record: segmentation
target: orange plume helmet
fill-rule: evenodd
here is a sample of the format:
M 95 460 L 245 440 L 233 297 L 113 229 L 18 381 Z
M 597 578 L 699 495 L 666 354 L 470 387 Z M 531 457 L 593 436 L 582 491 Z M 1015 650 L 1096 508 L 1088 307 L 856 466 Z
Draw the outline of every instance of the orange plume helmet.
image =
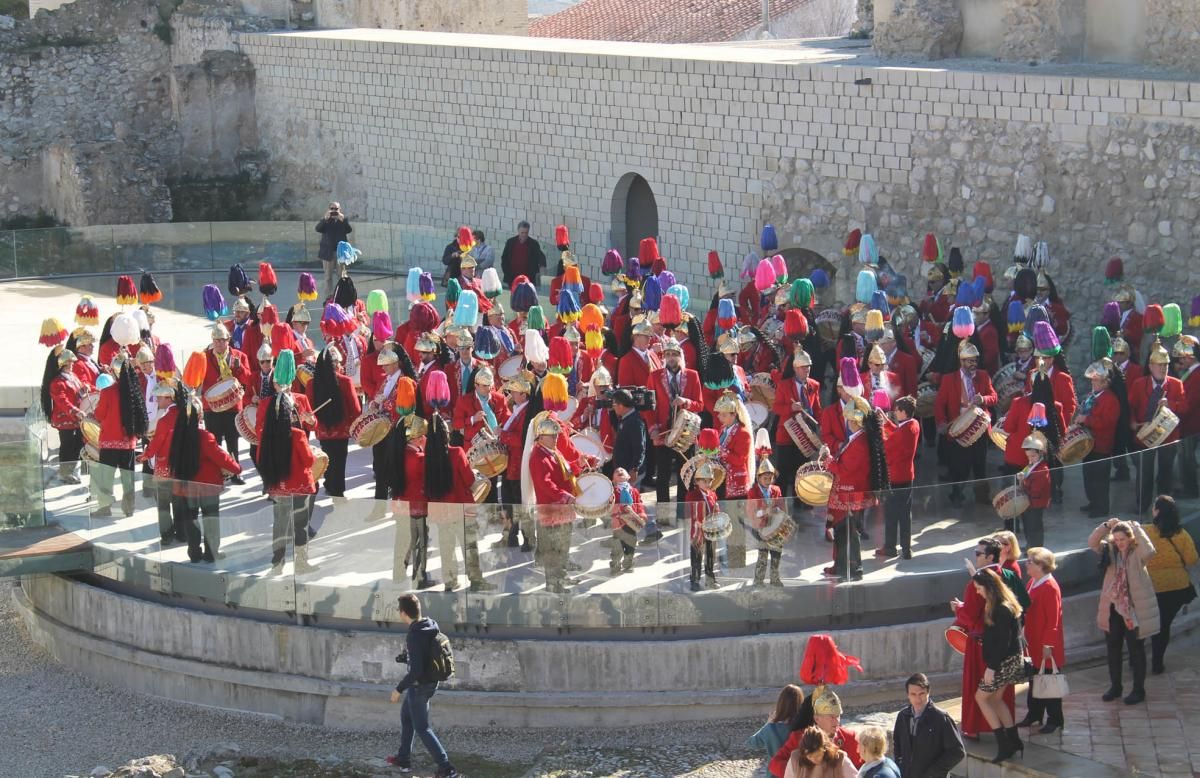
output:
M 207 370 L 207 359 L 204 351 L 198 351 L 191 354 L 186 362 L 183 374 L 183 382 L 186 387 L 194 391 L 198 389 L 203 383 Z

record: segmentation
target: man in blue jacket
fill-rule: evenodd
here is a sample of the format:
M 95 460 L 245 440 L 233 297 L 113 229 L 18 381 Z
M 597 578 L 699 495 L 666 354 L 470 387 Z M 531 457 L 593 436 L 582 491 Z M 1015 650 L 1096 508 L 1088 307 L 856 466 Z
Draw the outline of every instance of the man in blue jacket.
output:
M 386 761 L 406 773 L 412 771 L 411 758 L 414 735 L 420 737 L 426 749 L 438 764 L 437 778 L 456 778 L 460 775 L 450 762 L 446 751 L 429 724 L 430 702 L 438 687 L 438 682 L 429 676 L 430 663 L 437 646 L 435 639 L 439 632 L 438 622 L 421 615 L 421 606 L 416 594 L 405 594 L 399 598 L 400 619 L 408 626 L 405 652 L 397 657 L 397 662 L 407 662 L 408 671 L 391 695 L 391 702 L 395 704 L 403 701 L 401 709 L 401 739 L 398 753 L 388 757 Z

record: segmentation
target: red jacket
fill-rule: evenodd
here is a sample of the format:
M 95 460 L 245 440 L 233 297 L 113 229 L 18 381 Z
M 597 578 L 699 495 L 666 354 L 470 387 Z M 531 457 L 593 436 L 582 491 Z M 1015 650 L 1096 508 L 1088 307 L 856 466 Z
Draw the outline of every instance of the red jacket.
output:
M 893 354 L 888 368 L 899 377 L 900 387 L 900 396 L 916 396 L 918 385 L 918 376 L 920 365 L 919 358 L 904 351 L 897 349 Z
M 96 382 L 100 374 L 99 368 L 97 364 L 94 360 L 80 356 L 72 365 L 72 372 L 81 381 L 91 389 L 95 389 Z
M 702 489 L 694 483 L 685 495 L 684 502 L 688 504 L 689 528 L 689 538 L 692 545 L 697 546 L 701 545 L 705 539 L 703 532 L 703 521 L 709 515 L 719 510 L 718 498 L 715 491 L 708 489 Z
M 573 427 L 578 430 L 589 428 L 596 429 L 607 454 L 611 456 L 615 439 L 615 430 L 612 423 L 612 413 L 607 409 L 600 409 L 598 424 L 594 410 L 594 398 L 589 397 L 580 401 L 575 414 L 570 421 Z
M 245 353 L 231 347 L 228 352 L 229 356 L 229 365 L 232 376 L 242 385 L 244 393 L 243 398 L 231 411 L 237 411 L 241 409 L 247 397 L 251 397 L 257 392 L 257 388 L 254 384 L 254 377 Z M 205 349 L 207 368 L 201 389 L 203 407 L 206 412 L 210 410 L 210 405 L 204 395 L 215 384 L 221 380 L 220 368 L 211 346 Z
M 740 291 L 737 299 L 738 319 L 742 324 L 751 325 L 756 325 L 759 320 L 761 307 L 762 295 L 757 289 L 752 279 Z
M 702 387 L 701 395 L 704 403 L 704 407 L 710 414 L 714 413 L 714 406 L 716 402 L 725 391 L 725 389 L 716 390 Z M 748 390 L 749 385 L 747 377 L 743 368 L 739 365 L 733 364 L 732 368 L 739 384 L 744 390 Z M 715 359 L 720 357 L 714 354 L 711 358 Z
M 133 450 L 136 446 L 137 440 L 136 436 L 126 434 L 122 422 L 119 392 L 119 383 L 100 391 L 100 396 L 95 415 L 101 426 L 99 448 L 104 449 Z
M 451 484 L 448 492 L 426 506 L 430 520 L 436 523 L 445 523 L 456 522 L 460 524 L 465 520 L 463 505 L 474 504 L 471 488 L 475 475 L 469 463 L 466 453 L 462 447 L 451 445 L 448 449 L 449 466 L 451 471 Z M 422 474 L 425 469 L 424 464 L 426 460 L 422 453 Z
M 307 440 L 307 432 L 294 426 L 291 431 L 291 462 L 289 475 L 280 483 L 268 486 L 268 494 L 273 497 L 284 495 L 310 495 L 316 493 L 316 487 L 312 472 L 312 465 L 316 459 Z
M 61 430 L 78 429 L 80 425 L 79 410 L 79 403 L 84 393 L 85 385 L 75 374 L 69 371 L 63 371 L 50 382 L 49 391 L 52 402 L 50 422 L 53 428 Z
M 630 511 L 639 516 L 644 520 L 648 517 L 639 490 L 630 486 L 630 491 L 632 503 L 621 503 L 619 494 L 614 484 L 614 501 L 611 512 L 610 530 L 621 530 L 625 525 L 620 516 L 628 511 Z
M 508 448 L 508 463 L 504 478 L 511 481 L 519 481 L 521 477 L 521 461 L 525 444 L 524 427 L 525 420 L 528 409 L 528 403 L 514 414 L 510 411 L 506 422 L 502 424 L 498 434 L 500 441 Z
M 1037 463 L 1030 471 L 1025 478 L 1023 487 L 1030 500 L 1030 508 L 1045 508 L 1050 504 L 1051 496 L 1051 481 L 1049 467 L 1043 459 Z
M 453 427 L 464 432 L 464 445 L 469 447 L 477 434 L 485 427 L 485 420 L 474 421 L 473 417 L 483 409 L 476 393 L 473 391 L 461 397 L 454 407 L 453 418 Z M 508 419 L 509 411 L 505 397 L 499 392 L 493 391 L 488 396 L 489 406 L 496 420 L 498 427 L 494 432 L 498 432 L 498 428 Z
M 901 380 L 898 374 L 890 370 L 884 370 L 881 374 L 881 384 L 886 383 L 889 396 L 893 400 L 901 396 L 902 387 Z M 860 380 L 864 388 L 864 397 L 870 402 L 873 396 L 875 389 L 872 374 L 868 371 L 860 373 Z
M 410 516 L 417 517 L 424 517 L 428 515 L 428 504 L 425 498 L 425 458 L 424 451 L 409 443 L 406 448 L 404 456 L 405 488 L 400 495 L 393 494 L 393 499 L 397 499 L 407 502 Z
M 158 420 L 155 433 L 151 438 L 139 461 L 144 462 L 154 459 L 154 475 L 159 478 L 171 478 L 171 472 L 169 457 L 174 428 L 179 408 L 175 405 L 171 405 L 163 416 Z
M 347 376 L 338 372 L 335 376 L 339 391 L 343 413 L 341 421 L 332 427 L 327 427 L 321 423 L 318 415 L 316 430 L 316 436 L 318 440 L 344 440 L 349 438 L 349 430 L 351 426 L 361 414 L 362 408 L 358 393 L 354 388 L 352 380 Z M 305 389 L 304 395 L 310 409 L 315 407 L 314 390 L 314 381 L 310 380 Z
M 889 479 L 893 485 L 898 486 L 911 483 L 915 478 L 915 461 L 921 433 L 921 425 L 917 419 L 908 419 L 899 424 L 889 420 L 884 430 L 884 443 L 885 457 L 888 467 Z
M 173 481 L 173 493 L 180 496 L 210 496 L 217 495 L 221 492 L 225 474 L 240 474 L 241 467 L 218 443 L 213 433 L 206 430 L 199 430 L 200 459 L 199 468 L 189 481 Z
M 776 395 L 772 411 L 779 420 L 775 433 L 775 444 L 795 445 L 784 427 L 783 421 L 792 418 L 797 412 L 792 410 L 792 403 L 801 402 L 800 394 L 806 398 L 811 409 L 810 416 L 819 421 L 822 415 L 820 400 L 820 383 L 811 378 L 806 379 L 803 389 L 799 389 L 795 379 L 776 378 Z
M 646 350 L 645 361 L 633 348 L 619 359 L 617 367 L 617 373 L 614 377 L 615 385 L 620 386 L 631 386 L 650 387 L 650 374 L 662 367 L 662 358 L 651 349 Z M 641 415 L 648 429 L 655 424 L 655 411 L 642 411 Z
M 652 387 L 656 396 L 656 406 L 649 429 L 652 436 L 656 433 L 665 433 L 670 431 L 670 417 L 673 411 L 670 400 L 669 375 L 667 368 L 663 367 L 652 372 L 646 385 Z M 696 370 L 684 367 L 681 371 L 678 379 L 680 396 L 685 400 L 684 410 L 699 414 L 703 410 L 702 389 L 700 378 Z
M 1185 392 L 1185 412 L 1180 416 L 1181 422 L 1179 428 L 1182 436 L 1188 436 L 1200 433 L 1200 365 L 1193 365 L 1190 371 L 1181 378 Z
M 1001 427 L 1008 435 L 1004 456 L 1004 463 L 1022 469 L 1028 464 L 1028 460 L 1021 446 L 1029 433 L 1028 416 L 1033 403 L 1028 395 L 1022 394 L 1014 399 Z M 1066 418 L 1061 403 L 1055 401 L 1053 412 L 1059 425 L 1058 430 L 1066 432 Z
M 530 477 L 532 482 L 538 520 L 542 525 L 553 526 L 571 523 L 576 516 L 573 504 L 575 495 L 575 480 L 568 462 L 557 450 L 550 450 L 535 442 L 529 460 Z M 527 503 L 530 496 L 525 496 Z
M 951 423 L 963 412 L 965 405 L 963 394 L 964 389 L 961 370 L 956 373 L 948 374 L 941 379 L 935 402 L 935 420 L 939 427 Z M 984 408 L 989 409 L 997 403 L 997 394 L 986 371 L 977 369 L 973 378 L 973 385 L 977 396 L 982 398 Z
M 823 444 L 829 448 L 835 454 L 848 439 L 849 434 L 842 410 L 842 405 L 841 401 L 835 401 L 823 409 L 819 417 L 820 434 Z
M 1145 374 L 1143 368 L 1132 359 L 1128 359 L 1121 368 L 1125 381 L 1126 387 L 1132 386 L 1133 382 Z
M 720 462 L 726 471 L 725 493 L 728 498 L 742 497 L 746 494 L 755 475 L 750 469 L 750 458 L 752 451 L 752 434 L 740 422 L 734 421 L 732 431 L 726 435 L 721 435 L 722 440 L 719 451 Z
M 860 510 L 876 502 L 876 498 L 871 489 L 870 454 L 867 436 L 863 431 L 851 435 L 848 443 L 828 461 L 827 468 L 833 477 L 833 483 L 829 504 L 829 516 L 836 522 L 842 520 L 848 511 Z
M 1073 379 L 1071 375 L 1057 368 L 1051 368 L 1049 375 L 1052 386 L 1052 392 L 1056 402 L 1061 403 L 1064 417 L 1073 420 L 1078 406 L 1078 402 Z M 1032 370 L 1026 380 L 1027 390 L 1032 384 Z
M 980 341 L 980 358 L 979 367 L 986 371 L 992 376 L 1000 367 L 1000 339 L 996 329 L 989 320 L 975 329 Z
M 1116 435 L 1120 417 L 1120 402 L 1112 391 L 1106 389 L 1095 399 L 1091 411 L 1087 416 L 1082 418 L 1080 423 L 1091 431 L 1094 440 L 1093 453 L 1107 456 L 1113 453 Z
M 791 733 L 785 743 L 771 760 L 769 766 L 770 774 L 776 778 L 783 778 L 791 755 L 799 746 L 803 733 L 802 729 Z M 839 726 L 833 738 L 834 743 L 845 753 L 857 770 L 864 764 L 859 752 L 856 736 L 852 731 Z
M 1033 661 L 1035 667 L 1040 668 L 1043 660 L 1043 647 L 1047 645 L 1051 646 L 1054 661 L 1061 671 L 1065 663 L 1065 641 L 1063 625 L 1062 600 L 1061 589 L 1052 575 L 1047 575 L 1037 587 L 1032 579 L 1025 584 L 1030 597 L 1030 605 L 1025 611 L 1025 634 L 1029 649 L 1029 655 Z
M 1148 421 L 1155 415 L 1157 407 L 1150 407 L 1149 402 L 1154 379 L 1152 375 L 1147 374 L 1138 379 L 1130 388 L 1128 397 L 1131 415 L 1135 430 Z M 1186 397 L 1183 383 L 1177 378 L 1166 376 L 1162 395 L 1166 400 L 1170 410 L 1181 417 L 1186 413 Z M 1176 427 L 1163 443 L 1172 443 L 1180 438 L 1180 428 Z
M 373 399 L 383 383 L 384 378 L 382 370 L 378 365 L 378 351 L 362 354 L 360 361 L 360 369 L 359 382 L 363 396 L 369 401 Z
M 786 509 L 782 496 L 781 488 L 777 485 L 771 484 L 764 493 L 760 484 L 755 483 L 750 488 L 747 494 L 747 513 L 748 523 L 755 529 L 761 530 L 766 526 L 769 520 L 769 511 L 773 508 L 784 510 Z

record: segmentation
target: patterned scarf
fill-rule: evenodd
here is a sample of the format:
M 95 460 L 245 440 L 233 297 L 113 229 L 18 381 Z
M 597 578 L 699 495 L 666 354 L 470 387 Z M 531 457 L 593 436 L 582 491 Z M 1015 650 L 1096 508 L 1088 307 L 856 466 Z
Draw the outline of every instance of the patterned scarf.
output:
M 1137 621 L 1131 598 L 1125 555 L 1121 554 L 1114 546 L 1112 549 L 1114 558 L 1115 572 L 1105 592 L 1109 597 L 1118 614 L 1136 628 Z

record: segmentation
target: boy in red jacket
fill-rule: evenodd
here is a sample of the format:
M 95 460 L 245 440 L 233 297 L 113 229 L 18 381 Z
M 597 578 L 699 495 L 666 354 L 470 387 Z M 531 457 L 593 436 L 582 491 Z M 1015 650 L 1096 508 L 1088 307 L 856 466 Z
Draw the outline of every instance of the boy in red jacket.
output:
M 1021 446 L 1027 457 L 1028 465 L 1016 475 L 1017 484 L 1023 487 L 1029 499 L 1029 508 L 1021 517 L 1024 528 L 1026 547 L 1039 547 L 1043 545 L 1044 537 L 1044 509 L 1049 505 L 1051 497 L 1051 481 L 1049 467 L 1045 460 L 1047 442 L 1042 433 L 1035 431 L 1025 438 Z M 1004 525 L 1006 530 L 1013 531 L 1015 520 L 1006 518 Z
M 707 517 L 719 510 L 716 492 L 711 489 L 715 474 L 715 467 L 704 457 L 695 468 L 693 478 L 685 497 L 689 510 L 689 529 L 691 566 L 690 585 L 692 591 L 699 591 L 701 587 L 700 581 L 701 563 L 703 562 L 707 588 L 714 589 L 718 587 L 714 569 L 715 549 L 713 541 L 707 539 L 704 532 L 704 522 Z
M 785 511 L 781 488 L 774 483 L 777 473 L 776 469 L 770 458 L 771 450 L 769 435 L 765 427 L 758 429 L 756 437 L 756 453 L 758 461 L 755 483 L 747 493 L 747 514 L 758 549 L 754 578 L 754 586 L 762 586 L 765 582 L 769 559 L 771 586 L 784 586 L 779 573 L 783 546 L 792 533 L 783 528 L 789 522 L 794 523 Z M 764 533 L 770 527 L 771 534 L 768 538 Z M 775 522 L 776 517 L 780 518 L 781 522 Z
M 630 476 L 626 468 L 617 468 L 613 474 L 615 501 L 612 509 L 611 526 L 612 534 L 610 564 L 610 575 L 615 576 L 632 571 L 638 531 L 646 524 L 647 516 L 640 493 L 630 482 Z
M 920 441 L 921 425 L 915 418 L 916 400 L 911 395 L 896 399 L 892 409 L 892 417 L 884 425 L 884 448 L 891 486 L 885 497 L 885 536 L 883 546 L 875 551 L 875 558 L 895 558 L 898 539 L 902 559 L 911 559 L 912 487 L 915 475 L 915 460 Z

